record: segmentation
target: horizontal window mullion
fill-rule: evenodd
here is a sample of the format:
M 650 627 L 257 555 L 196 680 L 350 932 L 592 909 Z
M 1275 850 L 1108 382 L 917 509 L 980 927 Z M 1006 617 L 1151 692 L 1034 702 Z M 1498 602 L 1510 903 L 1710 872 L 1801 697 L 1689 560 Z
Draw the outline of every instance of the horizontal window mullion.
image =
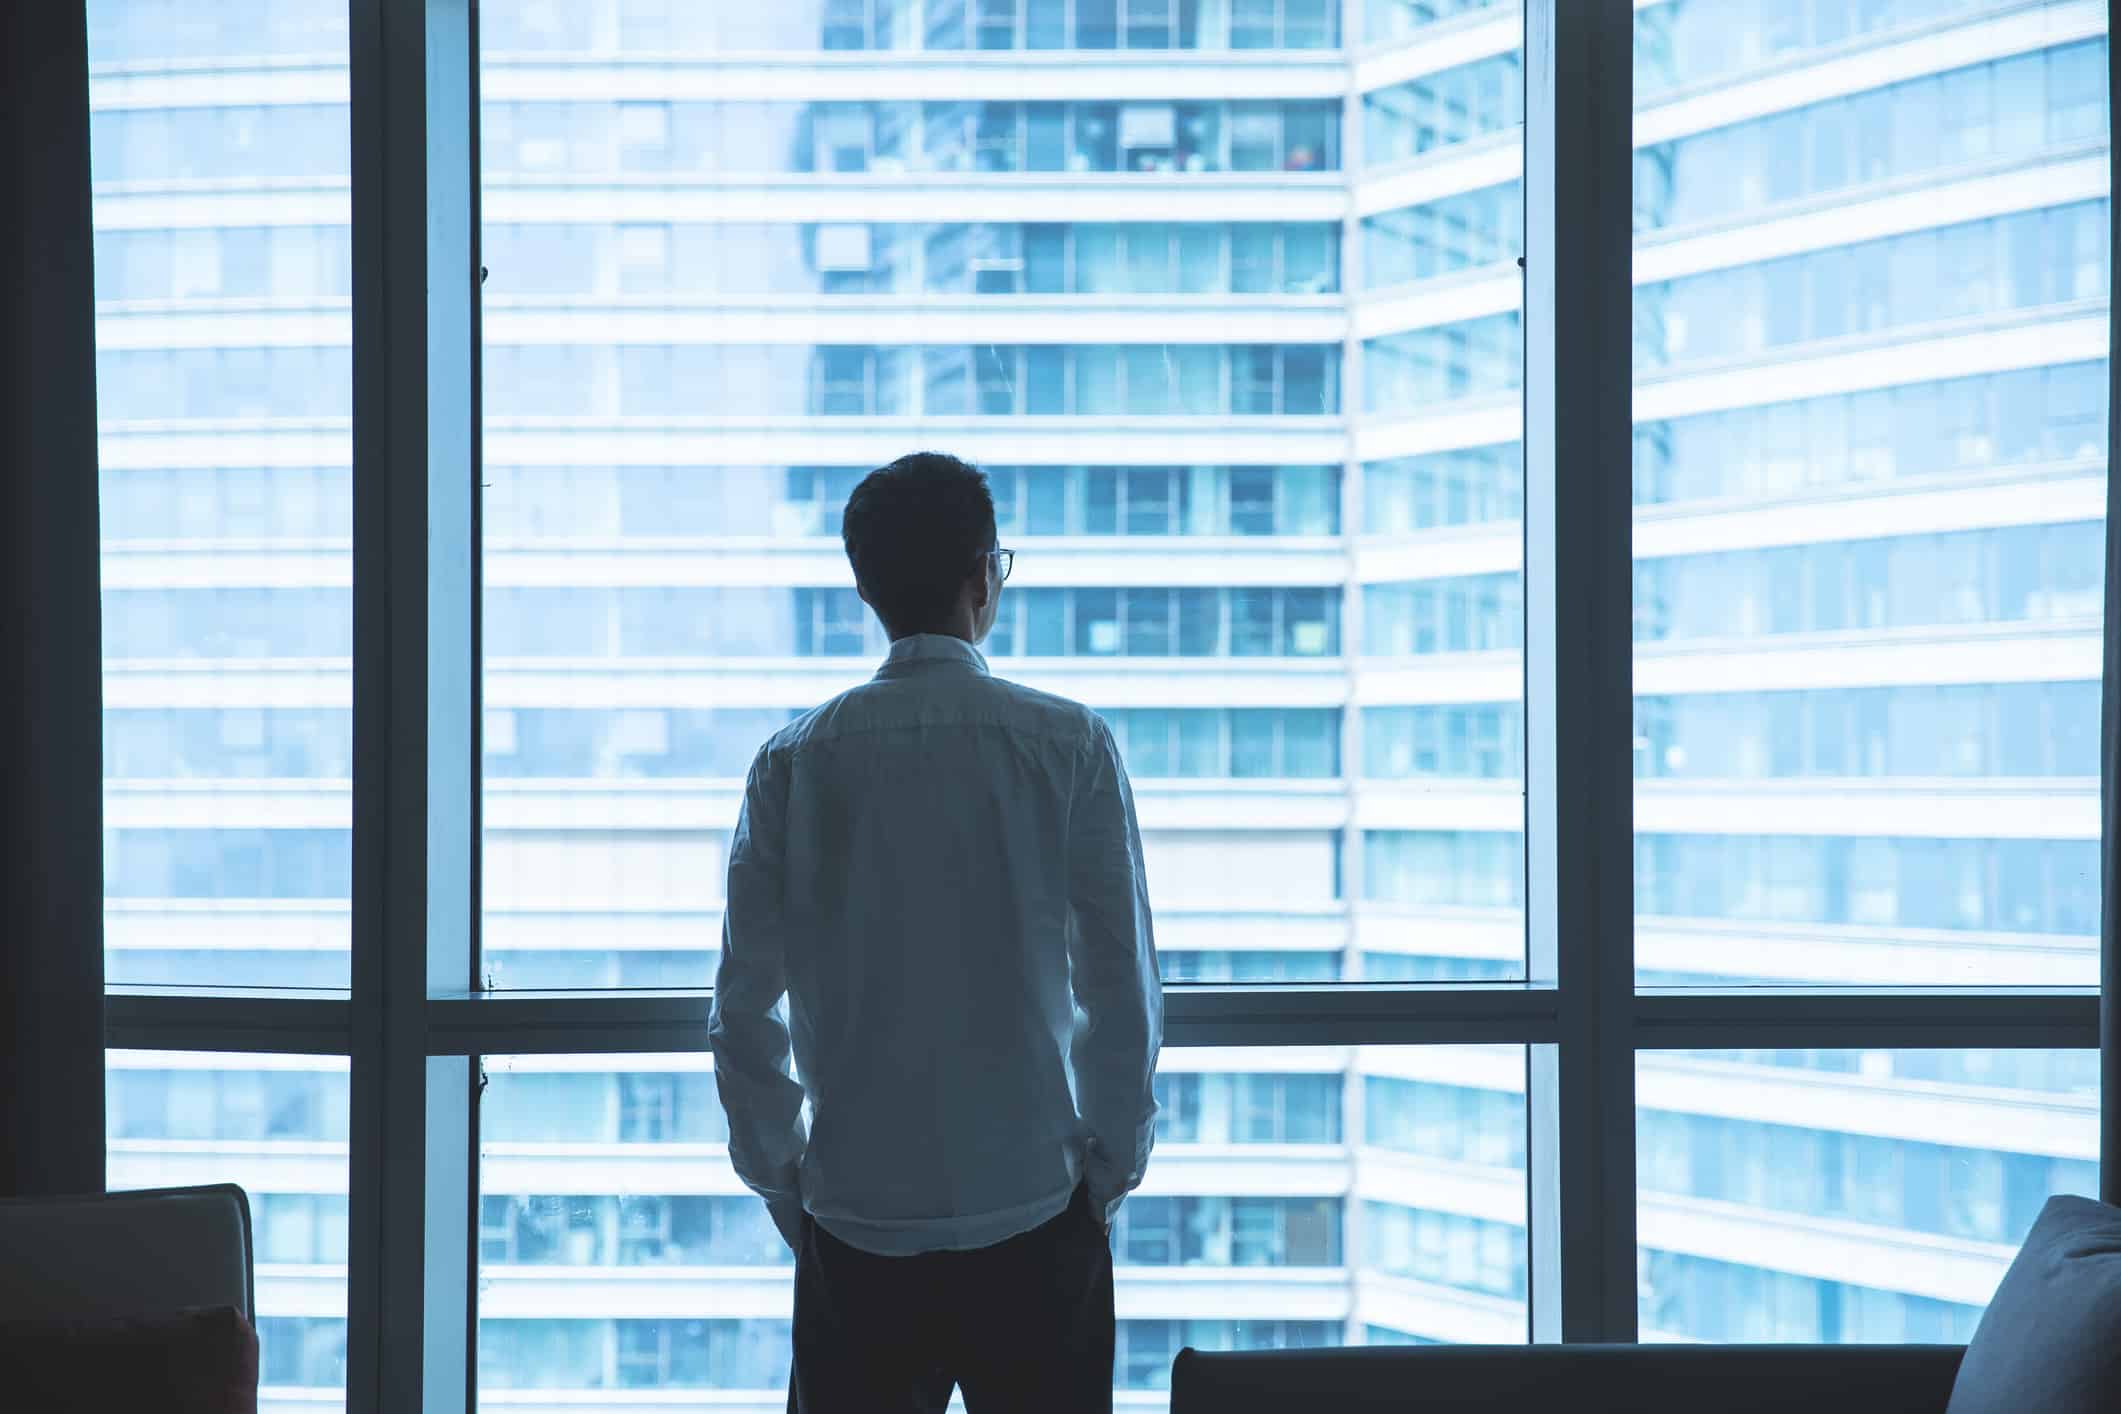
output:
M 345 1055 L 349 1052 L 352 1010 L 348 996 L 259 989 L 249 994 L 205 994 L 182 989 L 111 988 L 105 1001 L 105 1034 L 108 1047 L 122 1049 Z
M 1250 1045 L 1534 1043 L 1553 1039 L 1557 1006 L 1552 990 L 1511 985 L 1402 986 L 1329 984 L 1285 987 L 1172 983 L 1165 988 L 1165 1041 L 1173 1046 Z M 462 994 L 435 998 L 429 1004 L 430 1055 L 704 1051 L 712 993 L 702 990 Z
M 2097 993 L 2092 989 L 1777 989 L 1651 989 L 1638 994 L 1633 1045 L 1637 1050 L 1877 1047 L 2092 1048 L 2098 1044 Z M 1167 1045 L 1243 1045 L 1539 1043 L 1552 1038 L 1557 995 L 1549 989 L 1520 986 L 1226 986 L 1174 983 L 1165 988 Z M 704 1051 L 712 992 L 701 990 L 465 994 L 434 999 L 429 1006 L 429 1054 Z M 111 990 L 107 1000 L 106 1039 L 113 1048 L 307 1054 L 346 1054 L 352 1006 L 344 996 L 260 991 L 247 995 L 136 987 Z
M 1944 1048 L 2095 1048 L 2099 1045 L 2098 996 L 2095 988 L 1970 990 L 1941 988 L 1856 989 L 1775 988 L 1738 990 L 1660 989 L 1641 991 L 1635 1003 L 1634 1044 L 1637 1050 L 1689 1049 Z

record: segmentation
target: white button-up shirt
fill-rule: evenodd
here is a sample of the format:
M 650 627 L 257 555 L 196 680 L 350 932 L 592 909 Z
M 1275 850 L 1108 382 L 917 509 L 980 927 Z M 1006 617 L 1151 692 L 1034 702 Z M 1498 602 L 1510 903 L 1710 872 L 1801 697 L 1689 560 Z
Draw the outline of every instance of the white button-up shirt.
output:
M 885 1255 L 988 1246 L 1058 1216 L 1083 1178 L 1107 1219 L 1143 1175 L 1154 1136 L 1152 1078 L 1161 1037 L 1161 993 L 1139 834 L 1128 780 L 1108 727 L 1084 706 L 992 677 L 974 647 L 952 636 L 916 635 L 897 641 L 876 677 L 793 722 L 758 752 L 729 852 L 727 905 L 710 1032 L 735 1169 L 792 1235 L 804 1210 L 841 1241 Z

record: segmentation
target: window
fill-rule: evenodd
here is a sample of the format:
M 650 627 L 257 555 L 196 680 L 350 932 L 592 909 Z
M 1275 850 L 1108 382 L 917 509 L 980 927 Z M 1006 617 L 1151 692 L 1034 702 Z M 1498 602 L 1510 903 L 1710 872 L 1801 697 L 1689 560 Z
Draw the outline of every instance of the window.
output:
M 585 1391 L 624 1386 L 745 1391 L 762 1400 L 786 1387 L 788 1357 L 787 1302 L 793 1260 L 764 1210 L 727 1165 L 706 1056 L 487 1056 L 480 1151 L 480 1389 Z M 1347 1053 L 1323 1048 L 1284 1048 L 1262 1069 L 1256 1051 L 1168 1050 L 1158 1078 L 1160 1142 L 1174 1169 L 1244 1158 L 1286 1165 L 1310 1191 L 1279 1196 L 1233 1195 L 1189 1185 L 1170 1195 L 1141 1193 L 1123 1205 L 1112 1237 L 1120 1287 L 1158 1279 L 1157 1268 L 1220 1269 L 1225 1292 L 1249 1290 L 1264 1314 L 1289 1275 L 1313 1282 L 1345 1280 L 1347 1261 L 1412 1278 L 1388 1257 L 1343 1252 L 1343 1198 L 1319 1190 L 1362 1144 L 1401 1153 L 1395 1137 L 1425 1106 L 1455 1103 L 1456 1091 L 1428 1079 L 1462 1055 L 1503 1087 L 1467 1130 L 1487 1136 L 1465 1151 L 1488 1165 L 1452 1204 L 1523 1204 L 1523 1154 L 1506 1148 L 1521 1131 L 1522 1049 L 1383 1051 L 1372 1062 L 1381 1078 L 1355 1081 Z M 1503 1302 L 1465 1316 L 1504 1341 L 1523 1339 L 1522 1242 L 1489 1254 L 1502 1265 L 1483 1276 Z M 1166 1387 L 1171 1350 L 1153 1370 L 1147 1352 L 1162 1348 L 1160 1322 L 1121 1321 L 1121 1342 L 1135 1341 L 1134 1373 L 1118 1372 L 1121 1387 Z M 1251 1319 L 1229 1327 L 1193 1321 L 1227 1346 L 1280 1345 L 1273 1319 Z M 589 1297 L 597 1283 L 619 1279 L 643 1299 L 618 1315 Z M 1374 1085 L 1367 1127 L 1346 1126 L 1347 1084 Z M 1410 1195 L 1409 1217 L 1465 1222 Z M 1297 1343 L 1337 1344 L 1339 1333 L 1315 1322 Z M 662 1128 L 688 1118 L 717 1122 L 705 1128 Z
M 344 1057 L 121 1050 L 107 1051 L 105 1109 L 107 1182 L 111 1191 L 230 1181 L 244 1186 L 252 1212 L 260 1401 L 322 1406 L 343 1402 L 346 1381 L 349 1137 L 348 1063 Z M 192 959 L 209 966 L 227 966 L 209 951 Z
M 2103 500 L 2104 466 L 2081 410 L 2102 403 L 2103 351 L 2058 335 L 2078 290 L 2104 287 L 2098 212 L 2038 179 L 2007 211 L 1964 220 L 1954 175 L 1993 157 L 2026 160 L 2072 138 L 2053 118 L 2054 80 L 2102 38 L 1863 88 L 1831 101 L 1648 145 L 1637 152 L 1638 259 L 1654 264 L 1704 221 L 1764 220 L 1780 203 L 1892 181 L 1927 183 L 1933 208 L 1920 224 L 1850 244 L 1828 236 L 1765 262 L 1722 260 L 1635 286 L 1638 966 L 1646 973 L 1889 983 L 2031 981 L 2035 973 L 1990 942 L 2023 930 L 2052 940 L 2037 976 L 2090 981 L 2096 973 L 2097 904 L 2078 880 L 2096 833 L 2064 765 L 2095 684 L 2049 649 L 2021 662 L 2006 645 L 2029 634 L 2099 633 L 2099 511 L 2071 512 L 2071 495 Z M 1678 87 L 1768 62 L 1709 38 L 1697 6 L 1680 3 L 1640 11 L 1666 46 L 1637 64 Z M 2030 358 L 1943 367 L 1933 353 L 1947 328 L 2023 328 L 2038 348 Z M 2007 841 L 1977 827 L 1976 792 L 2021 779 L 2041 823 Z M 1805 536 L 1701 538 L 1713 505 L 1757 526 L 1781 509 L 1816 518 Z M 1860 379 L 1813 386 L 1807 370 L 1849 346 L 1891 347 L 1894 356 Z M 1659 405 L 1699 370 L 1743 370 L 1744 393 Z M 1889 642 L 1908 643 L 1902 667 L 1833 672 L 1825 662 Z M 1912 534 L 1900 522 L 1919 487 L 1962 507 Z M 1784 650 L 1735 692 L 1722 667 L 1751 644 Z M 1908 813 L 1859 823 L 1850 810 L 1856 789 L 1888 791 Z M 1731 781 L 1707 814 L 1678 819 L 1688 780 Z M 1878 161 L 1837 156 L 1868 127 L 1885 134 Z M 2005 756 L 2005 711 L 2015 725 L 2053 734 Z M 1969 794 L 1916 806 L 1923 780 L 1958 782 Z M 1972 496 L 2002 494 L 2017 505 L 2009 517 L 1973 510 Z M 2086 283 L 2056 254 L 2088 240 Z M 1944 667 L 1964 654 L 1989 666 L 1971 675 Z M 1797 27 L 1792 44 L 1840 40 Z M 1949 939 L 1964 946 L 1948 964 L 1934 948 Z M 1795 790 L 1770 810 L 1764 792 Z
M 104 684 L 107 718 L 106 978 L 115 983 L 345 986 L 350 845 L 342 816 L 350 737 L 342 693 L 351 658 L 351 601 L 345 589 L 351 531 L 349 142 L 345 107 L 229 86 L 218 102 L 148 107 L 115 102 L 119 66 L 152 72 L 227 55 L 296 56 L 343 71 L 349 43 L 344 5 L 243 3 L 223 8 L 97 0 L 91 6 L 91 121 L 99 344 L 97 376 L 105 596 Z M 237 778 L 272 782 L 245 803 L 170 816 L 168 793 Z M 137 193 L 182 188 L 224 213 L 208 220 L 128 215 Z M 301 568 L 278 581 L 239 566 L 264 544 Z M 295 185 L 313 193 L 301 202 L 249 202 L 241 193 Z M 173 696 L 166 673 L 173 667 L 200 691 Z M 299 333 L 262 340 L 256 331 L 271 320 Z
M 984 464 L 1017 568 L 984 651 L 994 671 L 1094 705 L 1133 775 L 1170 1004 L 1156 1167 L 1119 1213 L 1118 1385 L 1154 1409 L 1177 1349 L 1527 1339 L 1565 1157 L 1543 1144 L 1565 1095 L 1635 1086 L 1588 1141 L 1633 1157 L 1599 1213 L 1640 1309 L 1592 1314 L 1612 1339 L 1959 1340 L 2041 1200 L 2091 1186 L 2093 1082 L 2083 1045 L 2103 905 L 2098 742 L 2109 398 L 2106 35 L 2095 5 L 1647 0 L 1628 9 L 1638 113 L 1614 114 L 1607 71 L 1550 74 L 1579 111 L 1632 130 L 1624 216 L 1539 184 L 1561 139 L 1522 55 L 1524 8 L 1474 0 L 1365 0 L 1354 35 L 1328 0 L 822 0 L 808 7 L 486 0 L 479 13 L 476 251 L 368 184 L 472 143 L 449 111 L 391 124 L 357 179 L 350 94 L 392 82 L 339 0 L 91 0 L 103 698 L 104 932 L 116 1004 L 107 1101 L 114 1186 L 233 1177 L 253 1193 L 268 1401 L 330 1408 L 351 1367 L 482 1389 L 487 1403 L 782 1403 L 791 1263 L 731 1169 L 701 1028 L 740 784 L 761 741 L 871 670 L 886 646 L 836 543 L 859 477 L 912 445 L 947 446 Z M 432 1156 L 426 1220 L 478 1256 L 474 1369 L 404 1371 L 347 1290 L 347 1271 L 391 1259 L 361 1185 L 421 1150 L 400 1085 L 420 1075 L 435 1113 L 477 1122 L 477 1192 Z M 479 592 L 393 623 L 394 642 L 481 656 L 396 693 L 375 733 L 378 636 L 354 631 L 356 597 L 393 573 L 377 510 L 475 490 Z M 354 375 L 428 350 L 411 301 L 353 318 L 424 237 L 431 271 L 481 268 L 479 376 L 431 364 L 433 430 L 485 461 L 374 459 L 401 431 Z M 475 952 L 458 867 L 433 872 L 426 935 L 352 925 L 384 887 L 355 857 L 435 823 L 365 790 L 424 743 L 479 785 L 426 802 L 477 838 Z M 1632 717 L 1599 716 L 1619 615 L 1592 595 L 1603 658 L 1567 658 L 1553 629 L 1585 604 L 1550 573 L 1557 542 L 1628 578 Z M 1631 360 L 1631 532 L 1577 511 L 1623 464 L 1554 391 Z M 376 1018 L 349 946 L 400 956 L 425 939 L 429 1017 L 351 1055 Z M 1627 329 L 1524 305 L 1555 226 L 1579 242 L 1559 279 L 1633 284 Z M 1644 994 L 1587 1041 L 1566 988 L 1622 947 Z M 1591 858 L 1632 918 L 1560 917 L 1552 885 Z M 1730 1049 L 1629 1051 L 1653 1014 Z M 1597 8 L 1557 4 L 1553 22 L 1615 63 Z M 1540 769 L 1614 768 L 1543 815 Z M 352 1142 L 365 1085 L 383 1086 L 383 1142 Z M 466 72 L 441 5 L 419 57 Z M 763 54 L 785 84 L 707 92 Z M 226 1055 L 143 1049 L 217 1030 Z M 883 81 L 918 51 L 919 95 Z
M 1645 1052 L 1637 1059 L 1641 1323 L 1645 1333 L 1680 1339 L 1831 1342 L 1966 1341 L 2015 1249 L 2050 1193 L 2090 1193 L 2095 1182 L 2096 1054 L 2086 1051 L 1858 1051 Z M 1834 1222 L 1803 1273 L 1771 1271 L 1727 1260 L 1731 1240 L 1816 1217 Z M 1948 1246 L 1965 1260 L 1939 1260 Z M 1956 1241 L 1923 1243 L 1918 1233 Z M 1730 1223 L 1729 1239 L 1710 1235 Z M 2050 1122 L 2026 1123 L 2034 1111 Z

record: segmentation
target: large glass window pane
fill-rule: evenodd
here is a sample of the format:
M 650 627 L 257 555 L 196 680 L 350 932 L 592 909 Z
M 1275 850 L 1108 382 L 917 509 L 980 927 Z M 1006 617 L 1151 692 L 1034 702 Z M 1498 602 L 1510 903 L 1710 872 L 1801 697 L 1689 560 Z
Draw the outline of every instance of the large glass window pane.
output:
M 1419 172 L 1420 200 L 1365 215 L 1358 236 L 1362 283 L 1379 314 L 1364 340 L 1358 560 L 1364 710 L 1358 714 L 1359 768 L 1366 778 L 1366 827 L 1356 835 L 1362 975 L 1367 980 L 1483 980 L 1523 975 L 1521 573 L 1523 481 L 1520 441 L 1522 368 L 1520 159 L 1523 140 L 1522 33 L 1513 10 L 1471 3 L 1409 4 L 1375 0 L 1367 8 L 1368 38 L 1422 53 L 1426 25 L 1451 21 L 1452 59 L 1364 95 L 1361 163 L 1367 172 Z
M 107 734 L 124 747 L 105 753 L 106 978 L 114 983 L 346 986 L 348 974 L 351 447 L 347 112 L 344 103 L 313 96 L 343 84 L 348 42 L 344 0 L 186 7 L 153 0 L 95 0 L 89 5 L 93 210 L 97 249 L 97 373 Z M 297 54 L 316 82 L 290 88 L 272 81 L 271 67 Z
M 345 1400 L 349 1098 L 345 1058 L 113 1050 L 106 1055 L 106 1182 L 111 1191 L 231 1182 L 247 1193 L 253 1228 L 256 1322 L 259 1339 L 259 1409 L 343 1410 Z M 212 967 L 214 953 L 199 949 L 188 959 L 194 967 Z
M 2089 1051 L 1647 1051 L 1637 1060 L 1638 1284 L 1643 1339 L 1767 1342 L 1964 1343 L 2044 1201 L 2053 1193 L 2097 1194 L 2097 1053 Z
M 1157 1146 L 1146 1183 L 1122 1205 L 1112 1232 L 1119 1347 L 1114 1380 L 1126 1408 L 1161 1409 L 1176 1350 L 1437 1342 L 1515 1343 L 1526 1339 L 1524 1051 L 1521 1047 L 1167 1048 L 1156 1076 Z M 481 1106 L 479 1232 L 479 1405 L 489 1411 L 591 1401 L 690 1398 L 721 1407 L 779 1408 L 787 1383 L 794 1263 L 759 1200 L 734 1176 L 708 1056 L 489 1056 Z M 1229 977 L 1239 954 L 1178 948 L 1170 961 L 1189 976 Z M 1286 975 L 1304 975 L 1288 954 L 1258 960 Z
M 987 648 L 1001 672 L 1097 705 L 1124 657 L 1132 706 L 1179 713 L 1161 752 L 1192 784 L 1261 776 L 1342 798 L 1339 726 L 1277 724 L 1234 760 L 1227 712 L 1319 711 L 1343 673 L 1342 461 L 1348 433 L 1339 344 L 1319 308 L 1338 299 L 1340 103 L 1279 97 L 1268 65 L 1257 91 L 1200 100 L 1190 50 L 1326 45 L 1335 7 L 1279 0 L 1238 11 L 1158 0 L 1085 5 L 834 3 L 820 25 L 633 0 L 594 22 L 559 17 L 537 0 L 491 0 L 482 15 L 484 283 L 484 959 L 497 988 L 707 985 L 716 967 L 725 847 L 752 752 L 796 714 L 865 679 L 887 644 L 856 596 L 838 537 L 845 498 L 870 466 L 925 446 L 993 465 L 1000 526 L 1023 551 Z M 1166 932 L 1233 928 L 1254 940 L 1230 953 L 1270 978 L 1298 953 L 1321 979 L 1348 976 L 1347 841 L 1319 810 L 1293 831 L 1272 792 L 1252 792 L 1218 832 L 1169 828 L 1200 814 L 1146 804 L 1153 899 Z M 278 890 L 283 935 L 335 886 L 330 819 L 273 846 L 244 818 L 215 819 L 211 853 L 171 835 L 166 813 L 112 843 L 127 907 L 156 888 Z M 114 638 L 136 653 L 252 659 L 333 645 L 315 623 L 346 591 L 327 577 L 262 605 L 246 583 L 213 598 L 114 602 Z M 229 771 L 249 779 L 275 759 L 340 765 L 344 702 L 303 697 L 300 717 L 125 724 L 124 760 L 195 775 L 204 733 L 233 733 Z M 164 418 L 206 386 L 218 416 L 337 386 L 330 363 L 280 370 L 276 351 L 243 348 L 224 372 L 181 357 L 134 369 L 140 418 Z M 977 48 L 1130 50 L 1131 97 L 983 98 Z M 685 76 L 693 59 L 758 49 L 836 51 L 775 101 L 704 101 Z M 851 99 L 821 76 L 874 64 L 853 51 L 921 45 L 968 52 L 936 63 L 920 102 Z M 227 253 L 186 248 L 112 257 L 142 288 L 218 280 Z M 1287 897 L 1223 908 L 1225 877 L 1276 878 Z M 1263 221 L 1257 192 L 1307 192 L 1301 219 Z M 186 485 L 143 479 L 155 505 L 185 506 Z M 149 152 L 182 147 L 169 131 L 140 129 Z M 1194 178 L 1244 167 L 1246 191 Z M 1143 297 L 1170 304 L 1152 324 L 1133 306 Z
M 2106 40 L 2063 22 L 2066 6 L 2035 6 L 2036 45 L 1977 53 L 1979 4 L 1850 7 L 1830 26 L 1824 8 L 1666 2 L 1638 8 L 1634 410 L 1637 955 L 1642 981 L 2085 985 L 2097 979 L 2097 769 L 2083 747 L 2083 702 L 2098 694 L 2105 492 L 2106 200 L 2075 185 L 2084 139 L 2104 133 L 2104 79 L 2084 81 Z M 1789 64 L 1858 32 L 1875 41 L 1834 59 L 1832 83 L 1771 98 Z M 1762 99 L 1760 116 L 1704 127 L 1684 116 L 1739 84 Z M 1745 235 L 1799 209 L 1820 214 L 1803 237 L 1765 248 Z M 1967 40 L 1926 68 L 1894 36 L 1897 28 Z M 2018 164 L 2010 200 L 1983 195 L 1996 161 Z M 1921 197 L 1872 222 L 1885 190 Z

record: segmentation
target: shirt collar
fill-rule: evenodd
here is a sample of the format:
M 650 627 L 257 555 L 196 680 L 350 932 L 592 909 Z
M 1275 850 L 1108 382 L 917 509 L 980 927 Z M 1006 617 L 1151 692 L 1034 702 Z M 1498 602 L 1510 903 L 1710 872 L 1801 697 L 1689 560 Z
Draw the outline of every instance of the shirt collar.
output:
M 985 659 L 971 643 L 948 634 L 912 634 L 893 642 L 878 676 L 893 677 L 932 667 L 950 665 L 969 669 L 980 675 L 987 675 L 989 670 Z

